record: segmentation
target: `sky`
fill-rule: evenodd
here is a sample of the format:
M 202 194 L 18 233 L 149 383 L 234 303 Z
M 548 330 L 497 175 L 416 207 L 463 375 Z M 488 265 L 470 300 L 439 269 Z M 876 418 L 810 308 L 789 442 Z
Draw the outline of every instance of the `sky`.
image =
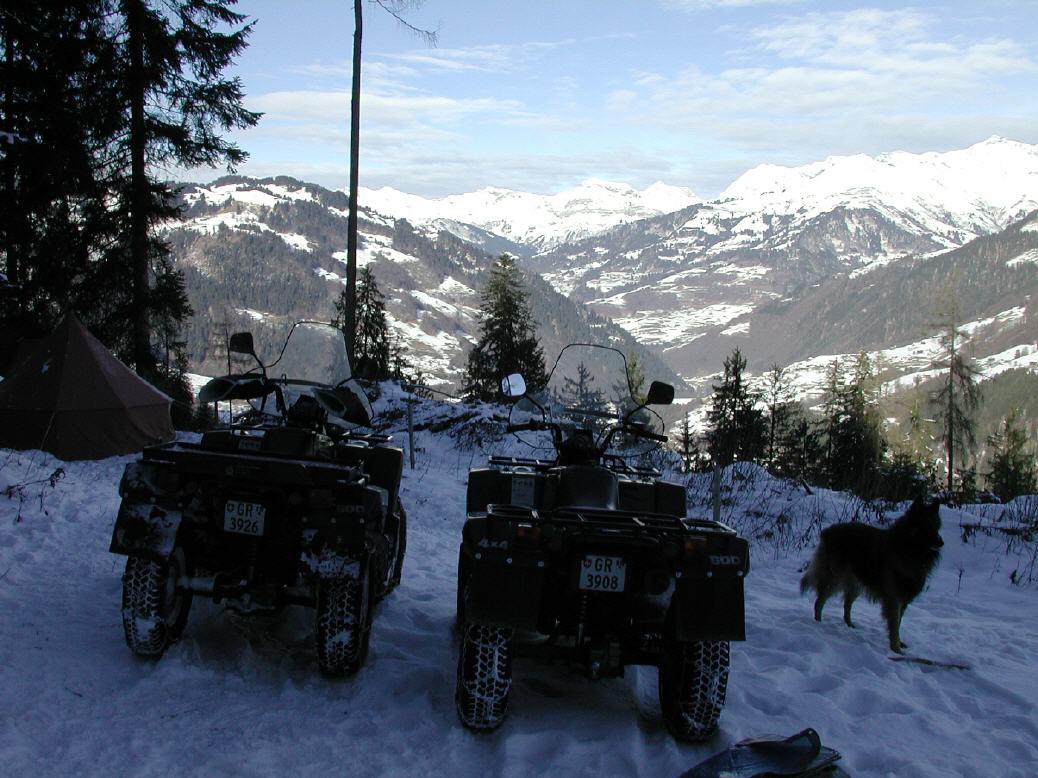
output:
M 540 0 L 506 3 L 487 0 L 428 0 L 402 12 L 410 24 L 437 33 L 433 47 L 369 0 L 364 3 L 360 184 L 371 189 L 386 186 L 433 198 L 492 186 L 551 195 L 591 178 L 627 183 L 640 189 L 660 180 L 712 199 L 746 170 L 763 163 L 801 165 L 835 155 L 954 150 L 996 135 L 1038 144 L 1038 0 L 1002 0 L 901 3 L 786 0 Z M 248 49 L 238 57 L 233 73 L 241 78 L 248 108 L 265 113 L 258 126 L 233 135 L 251 157 L 237 172 L 257 176 L 287 175 L 333 188 L 347 187 L 353 4 L 347 0 L 240 0 L 236 9 L 255 21 Z M 211 180 L 213 171 L 187 172 L 188 180 Z

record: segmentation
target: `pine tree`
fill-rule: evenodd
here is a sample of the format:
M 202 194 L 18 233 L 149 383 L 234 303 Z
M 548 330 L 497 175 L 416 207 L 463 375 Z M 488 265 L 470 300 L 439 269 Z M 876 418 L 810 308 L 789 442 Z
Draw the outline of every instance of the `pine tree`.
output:
M 105 277 L 101 253 L 114 239 L 118 226 L 111 210 L 110 141 L 120 130 L 121 93 L 110 77 L 119 52 L 109 39 L 105 14 L 110 5 L 102 0 L 55 1 L 6 0 L 0 10 L 0 84 L 0 126 L 8 143 L 0 143 L 0 218 L 2 263 L 11 284 L 17 284 L 21 293 L 6 310 L 0 328 L 11 334 L 37 334 L 48 331 L 71 309 L 106 343 L 112 342 L 102 330 L 111 301 L 120 299 L 120 285 Z
M 1032 494 L 1038 492 L 1038 479 L 1036 479 L 1035 456 L 1033 449 L 1029 452 L 1027 435 L 1020 423 L 1018 410 L 1013 408 L 1003 419 L 998 429 L 986 438 L 991 450 L 989 461 L 989 470 L 986 476 L 988 487 L 1004 502 L 1023 494 Z
M 590 370 L 584 363 L 580 362 L 577 366 L 576 379 L 568 375 L 563 377 L 563 382 L 558 402 L 565 407 L 595 413 L 603 413 L 608 411 L 608 405 L 603 391 L 594 386 L 595 379 Z
M 850 377 L 839 384 L 837 397 L 825 401 L 831 415 L 828 421 L 829 475 L 831 488 L 854 490 L 860 494 L 870 494 L 877 486 L 877 478 L 885 449 L 874 375 L 869 357 L 863 352 L 857 357 Z
M 357 300 L 355 326 L 356 330 L 353 339 L 354 351 L 351 361 L 355 373 L 362 378 L 370 380 L 383 380 L 392 376 L 395 370 L 394 362 L 400 363 L 403 356 L 391 338 L 385 307 L 385 299 L 369 266 L 361 269 L 357 290 Z M 344 288 L 334 302 L 336 314 L 331 323 L 342 330 L 345 336 L 349 313 L 349 293 Z
M 691 426 L 689 414 L 687 410 L 683 416 L 677 441 L 677 452 L 681 458 L 683 473 L 692 473 L 700 458 L 700 452 Z
M 973 414 L 980 402 L 981 392 L 977 382 L 977 371 L 963 351 L 966 334 L 961 328 L 958 303 L 953 291 L 945 292 L 945 297 L 938 312 L 941 330 L 940 340 L 944 353 L 943 359 L 934 364 L 943 374 L 940 387 L 933 397 L 932 402 L 943 442 L 945 446 L 947 487 L 948 493 L 953 493 L 957 458 L 964 462 L 976 444 Z
M 179 367 L 182 363 L 186 367 L 186 356 L 179 360 L 177 352 L 184 352 L 187 343 L 180 338 L 182 323 L 192 316 L 194 312 L 188 298 L 183 273 L 173 268 L 165 258 L 160 264 L 155 283 L 151 293 L 151 328 L 157 334 L 159 348 L 163 356 L 160 366 L 160 374 L 171 380 L 181 380 L 184 370 Z
M 824 466 L 825 484 L 831 488 L 835 486 L 836 479 L 835 468 L 834 443 L 836 439 L 836 430 L 840 422 L 841 412 L 841 401 L 844 391 L 844 375 L 842 366 L 839 359 L 834 359 L 826 369 L 822 408 L 822 422 L 824 442 Z
M 762 401 L 766 410 L 767 438 L 766 459 L 769 468 L 774 468 L 782 435 L 794 412 L 799 406 L 794 400 L 794 394 L 787 371 L 775 363 L 765 375 Z
M 153 232 L 154 224 L 176 216 L 175 189 L 157 174 L 170 163 L 187 168 L 225 164 L 230 171 L 247 157 L 246 153 L 219 133 L 255 125 L 261 115 L 244 109 L 240 80 L 221 75 L 245 47 L 251 25 L 242 25 L 246 17 L 231 10 L 237 0 L 166 0 L 162 7 L 155 7 L 151 0 L 117 0 L 120 25 L 114 35 L 123 53 L 123 65 L 114 76 L 125 92 L 125 135 L 117 142 L 115 159 L 120 183 L 121 210 L 126 226 L 120 253 L 131 278 L 132 359 L 138 372 L 146 375 L 155 367 L 151 346 L 152 276 L 167 247 Z
M 477 343 L 469 353 L 465 373 L 465 394 L 473 399 L 492 400 L 498 396 L 500 378 L 518 372 L 523 375 L 530 390 L 535 391 L 547 383 L 543 352 L 538 343 L 528 301 L 528 294 L 515 258 L 503 253 L 494 263 L 487 283 L 480 296 L 480 334 Z
M 645 391 L 646 375 L 641 363 L 635 353 L 632 352 L 625 357 L 626 367 L 626 380 L 620 376 L 616 383 L 611 387 L 616 406 L 626 412 L 632 408 L 642 404 L 645 400 Z
M 915 388 L 902 404 L 905 409 L 905 420 L 902 426 L 903 431 L 897 440 L 891 441 L 890 461 L 887 467 L 888 479 L 894 484 L 893 491 L 905 495 L 899 499 L 906 499 L 917 495 L 908 492 L 908 488 L 916 491 L 939 488 L 936 483 L 936 469 L 932 451 L 934 439 L 933 430 L 934 421 L 926 416 L 929 400 L 921 389 L 921 381 L 917 378 Z M 898 499 L 898 495 L 893 495 L 893 499 Z
M 712 386 L 714 391 L 711 409 L 708 413 L 708 429 L 706 437 L 711 457 L 715 465 L 724 466 L 736 461 L 760 461 L 764 454 L 765 440 L 765 429 L 762 410 L 757 407 L 759 395 L 749 389 L 743 375 L 746 367 L 746 361 L 737 347 L 725 361 L 722 384 Z
M 770 467 L 777 476 L 815 483 L 827 482 L 827 465 L 824 455 L 824 431 L 815 419 L 811 417 L 801 404 L 796 403 L 791 407 L 778 436 L 775 459 Z

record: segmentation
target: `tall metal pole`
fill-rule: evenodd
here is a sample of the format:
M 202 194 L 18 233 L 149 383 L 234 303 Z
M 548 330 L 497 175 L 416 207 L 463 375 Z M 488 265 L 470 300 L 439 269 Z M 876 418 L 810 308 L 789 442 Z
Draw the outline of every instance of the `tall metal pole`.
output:
M 361 92 L 361 59 L 363 26 L 362 13 L 362 0 L 354 0 L 355 34 L 354 33 L 351 109 L 349 196 L 347 248 L 346 289 L 347 302 L 344 326 L 347 350 L 352 363 L 355 355 L 357 247 L 358 243 L 358 211 L 357 202 L 359 183 L 360 102 Z

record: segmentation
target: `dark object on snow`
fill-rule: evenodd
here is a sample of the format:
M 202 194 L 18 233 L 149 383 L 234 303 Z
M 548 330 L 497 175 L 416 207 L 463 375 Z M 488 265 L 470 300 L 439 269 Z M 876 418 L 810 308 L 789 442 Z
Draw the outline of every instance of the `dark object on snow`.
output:
M 894 661 L 918 664 L 922 665 L 948 669 L 968 670 L 972 669 L 970 665 L 964 663 L 926 658 L 927 657 L 910 656 L 901 654 L 896 656 L 888 657 Z
M 900 639 L 900 624 L 907 605 L 920 593 L 939 560 L 943 541 L 940 535 L 939 503 L 918 499 L 888 528 L 884 529 L 857 522 L 836 524 L 822 530 L 820 542 L 808 569 L 800 583 L 801 594 L 812 588 L 818 593 L 814 608 L 814 618 L 820 622 L 823 607 L 830 596 L 842 590 L 844 597 L 844 622 L 852 628 L 851 609 L 854 601 L 861 594 L 880 604 L 888 627 L 889 644 L 892 651 L 899 654 L 907 646 Z
M 768 736 L 744 740 L 725 751 L 718 753 L 682 774 L 678 778 L 767 778 L 771 777 L 808 778 L 819 776 L 838 778 L 848 774 L 834 764 L 842 757 L 837 751 L 823 746 L 816 731 L 810 728 L 790 737 Z
M 455 701 L 461 722 L 473 730 L 492 730 L 504 721 L 511 687 L 514 655 L 564 659 L 582 665 L 591 678 L 620 677 L 629 664 L 659 667 L 659 699 L 668 728 L 681 740 L 703 740 L 714 734 L 726 698 L 731 640 L 745 640 L 743 581 L 749 567 L 747 542 L 722 523 L 685 517 L 686 498 L 683 486 L 661 480 L 659 471 L 646 465 L 646 457 L 663 441 L 662 420 L 645 406 L 671 402 L 673 388 L 653 381 L 643 404 L 633 400 L 623 355 L 613 348 L 583 345 L 565 347 L 550 376 L 547 396 L 529 397 L 520 375 L 508 376 L 501 387 L 515 402 L 507 430 L 516 433 L 541 433 L 556 455 L 549 460 L 492 456 L 489 467 L 470 470 L 467 491 L 467 516 L 459 555 L 457 621 L 461 637 Z M 595 384 L 627 395 L 610 405 Z
M 138 657 L 159 657 L 184 629 L 193 596 L 204 596 L 244 614 L 275 611 L 291 603 L 316 608 L 316 653 L 320 669 L 331 676 L 356 672 L 366 661 L 374 604 L 399 584 L 406 543 L 406 515 L 399 496 L 403 457 L 387 436 L 360 433 L 353 425 L 370 426 L 371 407 L 351 376 L 342 331 L 323 323 L 302 321 L 294 326 L 277 361 L 265 366 L 255 354 L 249 333 L 232 336 L 230 350 L 251 355 L 258 366 L 251 372 L 214 378 L 199 393 L 203 402 L 235 401 L 239 413 L 228 427 L 205 432 L 198 444 L 182 442 L 146 448 L 141 460 L 127 465 L 120 487 L 121 503 L 109 550 L 129 557 L 123 579 L 122 617 L 126 642 Z
M 10 372 L 0 384 L 0 447 L 19 449 L 44 449 L 65 460 L 97 459 L 139 451 L 146 446 L 171 440 L 174 434 L 170 418 L 170 398 L 146 382 L 119 361 L 70 313 L 50 336 L 29 342 L 19 351 Z

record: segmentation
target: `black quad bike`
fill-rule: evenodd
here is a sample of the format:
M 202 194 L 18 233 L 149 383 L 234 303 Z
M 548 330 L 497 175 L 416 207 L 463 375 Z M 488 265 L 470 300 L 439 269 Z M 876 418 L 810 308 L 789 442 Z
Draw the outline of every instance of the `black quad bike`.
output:
M 366 661 L 374 603 L 399 583 L 406 544 L 406 515 L 399 496 L 403 457 L 386 436 L 360 433 L 355 425 L 370 425 L 371 407 L 352 376 L 341 331 L 321 322 L 298 322 L 292 328 L 277 358 L 267 365 L 256 354 L 250 332 L 231 336 L 230 351 L 251 356 L 257 365 L 247 373 L 213 378 L 198 393 L 202 403 L 230 401 L 232 410 L 242 410 L 227 427 L 205 432 L 198 443 L 176 442 L 146 448 L 140 460 L 127 465 L 120 486 L 121 503 L 109 550 L 128 556 L 123 582 L 122 617 L 126 641 L 136 656 L 159 657 L 184 629 L 193 596 L 204 596 L 241 613 L 270 612 L 292 603 L 316 608 L 316 652 L 321 671 L 334 676 L 353 673 Z
M 537 397 L 527 394 L 522 375 L 511 375 L 501 381 L 504 394 L 523 399 L 512 406 L 508 429 L 517 433 L 548 433 L 556 456 L 551 459 L 492 457 L 488 467 L 469 471 L 467 512 L 459 558 L 457 615 L 460 639 L 455 703 L 462 723 L 474 730 L 491 730 L 501 724 L 508 706 L 514 655 L 547 657 L 579 663 L 592 678 L 621 677 L 627 665 L 658 666 L 660 706 L 670 731 L 682 740 L 702 740 L 714 734 L 725 701 L 729 668 L 729 640 L 745 640 L 743 582 L 748 570 L 748 543 L 727 526 L 713 521 L 685 518 L 686 493 L 681 485 L 663 481 L 655 468 L 631 464 L 665 439 L 661 418 L 646 406 L 672 403 L 674 387 L 653 381 L 643 402 L 633 402 L 624 356 L 614 349 L 580 344 L 565 347 L 552 371 L 546 392 Z

